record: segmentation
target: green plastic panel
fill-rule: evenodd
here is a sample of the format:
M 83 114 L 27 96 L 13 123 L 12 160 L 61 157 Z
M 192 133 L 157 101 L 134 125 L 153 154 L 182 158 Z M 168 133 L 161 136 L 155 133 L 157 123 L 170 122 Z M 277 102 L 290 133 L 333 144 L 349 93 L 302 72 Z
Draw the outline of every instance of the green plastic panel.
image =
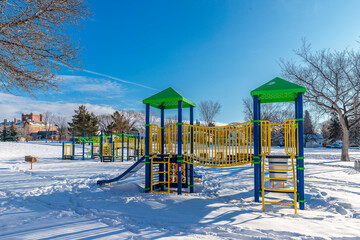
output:
M 178 108 L 178 101 L 182 101 L 182 107 L 184 108 L 188 108 L 191 106 L 196 107 L 196 104 L 195 104 L 181 95 L 176 91 L 172 88 L 170 87 L 166 89 L 144 100 L 143 101 L 144 104 L 148 103 L 153 107 L 160 109 L 163 107 L 165 109 L 174 109 Z
M 251 96 L 258 95 L 258 98 L 261 103 L 282 102 L 286 102 L 295 101 L 299 92 L 305 93 L 306 92 L 306 88 L 277 77 L 252 91 L 251 92 Z

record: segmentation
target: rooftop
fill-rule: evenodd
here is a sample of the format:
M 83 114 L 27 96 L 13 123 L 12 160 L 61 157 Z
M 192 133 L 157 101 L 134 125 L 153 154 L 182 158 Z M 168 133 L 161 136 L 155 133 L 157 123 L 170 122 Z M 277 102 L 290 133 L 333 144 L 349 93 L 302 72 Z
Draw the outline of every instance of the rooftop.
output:
M 174 109 L 178 108 L 178 101 L 182 101 L 183 102 L 182 107 L 184 108 L 188 108 L 191 106 L 196 107 L 196 104 L 187 99 L 181 95 L 176 91 L 172 88 L 170 87 L 142 101 L 145 104 L 149 103 L 150 105 L 151 106 L 160 109 L 162 108 L 167 109 Z
M 252 91 L 251 92 L 251 96 L 257 95 L 259 100 L 261 103 L 280 102 L 286 102 L 295 101 L 299 92 L 305 93 L 306 89 L 306 88 L 296 84 L 290 82 L 285 80 L 278 77 L 277 77 Z

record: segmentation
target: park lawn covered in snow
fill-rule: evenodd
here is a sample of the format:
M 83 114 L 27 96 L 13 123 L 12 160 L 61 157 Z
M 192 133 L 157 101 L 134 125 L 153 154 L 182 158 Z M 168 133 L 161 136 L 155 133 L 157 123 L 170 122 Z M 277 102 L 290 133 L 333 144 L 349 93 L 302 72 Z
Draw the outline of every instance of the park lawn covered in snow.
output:
M 144 168 L 132 177 L 111 186 L 96 186 L 97 179 L 107 179 L 118 175 L 132 165 L 132 162 L 101 163 L 97 160 L 61 160 L 61 145 L 57 143 L 6 143 L 0 142 L 0 239 L 148 239 L 311 239 L 335 239 L 343 237 L 358 239 L 360 235 L 360 173 L 353 170 L 354 162 L 339 162 L 341 149 L 305 149 L 305 189 L 307 210 L 298 210 L 298 215 L 294 215 L 293 206 L 279 205 L 266 205 L 266 212 L 262 212 L 261 203 L 253 203 L 253 169 L 250 165 L 230 168 L 205 168 L 195 167 L 196 171 L 203 176 L 202 182 L 195 184 L 197 193 L 178 195 L 143 193 Z M 39 156 L 39 162 L 34 164 L 33 170 L 29 170 L 30 164 L 23 161 L 26 154 Z M 352 160 L 360 158 L 360 151 L 353 148 L 350 152 Z M 278 194 L 275 196 L 288 198 L 287 194 Z

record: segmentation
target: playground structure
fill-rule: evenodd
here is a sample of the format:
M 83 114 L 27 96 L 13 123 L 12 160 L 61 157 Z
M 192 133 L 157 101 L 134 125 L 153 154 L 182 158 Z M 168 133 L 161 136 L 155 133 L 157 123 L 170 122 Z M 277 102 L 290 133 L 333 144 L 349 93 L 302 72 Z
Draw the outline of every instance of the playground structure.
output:
M 131 159 L 135 160 L 139 160 L 144 154 L 145 144 L 145 139 L 139 135 L 134 135 L 122 133 L 111 133 L 110 136 L 104 136 L 102 130 L 100 136 L 94 136 L 86 137 L 84 132 L 82 137 L 76 137 L 74 131 L 73 133 L 72 142 L 63 142 L 62 151 L 62 159 L 66 159 L 73 160 L 79 158 L 83 160 L 88 159 L 94 159 L 99 158 L 101 162 L 105 162 L 128 161 Z M 81 146 L 81 154 L 76 154 L 76 146 Z M 86 151 L 86 144 L 90 144 L 90 151 Z
M 261 193 L 263 209 L 265 211 L 265 203 L 293 205 L 296 213 L 298 201 L 301 209 L 305 209 L 304 188 L 304 160 L 303 137 L 303 95 L 307 89 L 279 78 L 275 78 L 251 92 L 253 99 L 253 120 L 245 123 L 220 127 L 206 127 L 193 125 L 193 110 L 196 105 L 171 88 L 166 89 L 142 101 L 146 106 L 146 118 L 145 155 L 125 172 L 114 179 L 97 181 L 99 185 L 109 183 L 127 178 L 140 169 L 145 165 L 145 192 L 162 192 L 169 193 L 175 188 L 178 194 L 182 194 L 183 189 L 187 189 L 190 193 L 194 192 L 194 165 L 205 167 L 234 167 L 252 163 L 254 167 L 254 194 L 255 202 L 259 202 Z M 295 101 L 295 119 L 290 119 L 281 124 L 274 124 L 261 119 L 260 103 L 279 102 L 290 102 Z M 271 134 L 274 129 L 279 129 L 284 132 L 285 152 L 282 156 L 271 154 Z M 294 202 L 283 202 L 265 201 L 266 192 L 280 192 L 293 194 Z M 178 108 L 178 123 L 164 126 L 164 110 Z M 161 113 L 160 126 L 150 123 L 150 106 L 159 109 Z M 190 108 L 190 119 L 189 124 L 182 122 L 182 108 Z M 290 186 L 284 186 L 288 181 Z M 283 187 L 278 187 L 281 182 Z

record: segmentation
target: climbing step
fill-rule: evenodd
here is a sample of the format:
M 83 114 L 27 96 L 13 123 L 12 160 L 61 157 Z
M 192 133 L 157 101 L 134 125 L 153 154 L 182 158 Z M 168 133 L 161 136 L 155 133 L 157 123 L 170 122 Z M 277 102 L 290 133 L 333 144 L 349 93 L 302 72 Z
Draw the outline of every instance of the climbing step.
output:
M 290 205 L 294 206 L 295 214 L 297 214 L 297 198 L 296 181 L 295 168 L 294 163 L 295 155 L 263 155 L 262 160 L 262 184 L 263 188 L 261 192 L 262 192 L 262 203 L 263 211 L 265 211 L 265 204 L 277 204 Z M 284 193 L 294 193 L 294 202 L 289 202 L 265 201 L 265 192 Z M 285 181 L 292 181 L 293 188 L 289 189 L 285 189 Z M 274 188 L 275 185 L 274 182 L 283 182 L 282 188 Z M 266 185 L 265 180 L 270 180 L 272 188 L 265 187 Z M 269 172 L 269 177 L 265 177 L 265 172 Z M 288 174 L 289 173 L 292 175 L 288 176 Z

